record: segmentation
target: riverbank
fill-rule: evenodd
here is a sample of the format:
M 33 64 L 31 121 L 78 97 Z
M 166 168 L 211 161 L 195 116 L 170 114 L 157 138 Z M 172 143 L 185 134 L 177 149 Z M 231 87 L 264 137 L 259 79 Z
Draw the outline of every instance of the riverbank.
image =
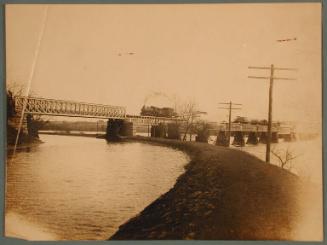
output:
M 24 148 L 28 147 L 32 145 L 36 145 L 42 143 L 42 142 L 38 137 L 34 137 L 29 135 L 26 133 L 21 131 L 18 140 L 16 147 L 17 148 Z M 6 139 L 7 145 L 7 149 L 12 149 L 15 147 L 17 134 L 18 134 L 18 130 L 15 128 L 9 125 L 7 125 Z
M 249 154 L 241 151 L 200 143 L 141 137 L 134 137 L 129 140 L 135 140 L 153 144 L 163 145 L 176 148 L 189 154 L 191 161 L 186 167 L 185 173 L 180 176 L 173 188 L 144 209 L 141 213 L 124 224 L 118 230 L 110 239 L 116 240 L 132 239 L 130 240 L 163 239 L 238 240 L 318 240 L 322 236 L 320 218 L 321 220 L 321 189 L 308 183 L 301 181 L 299 177 L 273 165 L 269 165 Z

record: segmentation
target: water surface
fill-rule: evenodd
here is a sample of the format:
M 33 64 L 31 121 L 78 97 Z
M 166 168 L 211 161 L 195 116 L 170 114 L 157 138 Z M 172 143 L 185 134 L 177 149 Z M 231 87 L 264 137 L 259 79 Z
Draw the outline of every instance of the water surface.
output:
M 44 143 L 27 151 L 18 152 L 8 168 L 6 204 L 6 235 L 33 240 L 101 240 L 106 239 L 117 230 L 118 226 L 139 213 L 149 204 L 171 188 L 189 160 L 188 156 L 181 152 L 170 148 L 139 143 L 115 143 L 107 144 L 104 140 L 84 137 L 41 135 L 41 139 Z

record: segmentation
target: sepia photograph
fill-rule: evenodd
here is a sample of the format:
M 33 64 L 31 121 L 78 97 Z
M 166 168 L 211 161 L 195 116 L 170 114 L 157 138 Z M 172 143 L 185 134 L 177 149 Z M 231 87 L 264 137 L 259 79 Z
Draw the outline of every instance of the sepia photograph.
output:
M 206 240 L 323 241 L 323 166 L 322 101 L 323 97 L 322 60 L 322 4 L 318 2 L 305 3 L 92 4 L 5 4 L 5 67 L 6 129 L 4 196 L 4 237 L 35 241 L 152 240 Z

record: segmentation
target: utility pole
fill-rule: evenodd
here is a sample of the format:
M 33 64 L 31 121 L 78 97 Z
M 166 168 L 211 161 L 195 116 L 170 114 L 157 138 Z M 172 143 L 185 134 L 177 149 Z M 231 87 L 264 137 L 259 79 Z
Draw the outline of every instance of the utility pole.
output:
M 270 81 L 269 90 L 269 98 L 268 119 L 268 131 L 266 149 L 266 163 L 270 163 L 270 150 L 271 146 L 272 126 L 272 113 L 273 93 L 273 86 L 274 80 L 296 80 L 295 78 L 279 77 L 274 77 L 274 74 L 276 70 L 296 71 L 298 69 L 292 68 L 281 68 L 275 67 L 272 63 L 270 67 L 266 67 L 250 66 L 247 68 L 252 69 L 270 70 L 270 75 L 269 77 L 261 76 L 248 76 L 248 78 L 259 79 L 265 79 Z
M 232 101 L 228 102 L 230 103 L 220 103 L 218 104 L 230 105 L 227 108 L 223 107 L 225 108 L 219 107 L 219 109 L 225 109 L 229 110 L 229 116 L 228 133 L 228 146 L 227 144 L 228 148 L 230 145 L 231 129 L 231 122 L 232 110 L 238 110 L 242 108 L 237 107 L 237 108 L 232 106 L 235 105 L 241 106 L 243 104 L 232 103 Z

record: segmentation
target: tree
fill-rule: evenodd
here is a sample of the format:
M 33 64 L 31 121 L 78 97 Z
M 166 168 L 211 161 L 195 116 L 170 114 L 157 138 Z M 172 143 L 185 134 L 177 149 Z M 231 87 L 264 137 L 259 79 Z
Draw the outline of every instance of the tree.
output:
M 20 117 L 22 115 L 17 114 L 17 111 L 15 107 L 15 97 L 20 96 L 24 96 L 24 94 L 26 90 L 26 88 L 24 84 L 12 82 L 13 83 L 8 83 L 7 90 L 7 120 L 11 120 L 14 116 L 18 116 Z M 27 116 L 28 130 L 29 135 L 33 137 L 38 137 L 38 133 L 37 135 L 38 130 L 48 123 L 48 120 L 43 120 L 40 115 L 34 115 L 28 114 Z M 32 90 L 29 95 L 30 96 L 35 96 L 35 94 Z
M 193 122 L 197 115 L 196 110 L 196 104 L 194 100 L 190 100 L 182 104 L 182 105 L 180 109 L 180 115 L 183 119 L 185 123 L 185 133 L 184 131 L 183 141 L 186 141 L 186 138 L 188 133 L 192 134 L 192 131 L 191 133 Z
M 19 96 L 23 96 L 25 89 L 25 88 L 24 84 L 19 83 L 15 82 L 8 82 L 7 85 L 6 93 L 7 97 L 7 121 L 14 117 L 17 113 L 15 106 L 15 97 Z
M 24 94 L 26 90 L 26 86 L 24 84 L 16 82 L 7 82 L 7 91 L 11 91 L 11 92 L 14 97 L 17 96 L 24 96 Z
M 272 149 L 271 152 L 279 161 L 280 164 L 279 165 L 281 168 L 290 170 L 293 168 L 292 164 L 292 160 L 293 160 L 299 156 L 294 156 L 294 155 L 288 147 L 286 150 L 280 150 L 282 149 L 276 150 L 277 149 Z

